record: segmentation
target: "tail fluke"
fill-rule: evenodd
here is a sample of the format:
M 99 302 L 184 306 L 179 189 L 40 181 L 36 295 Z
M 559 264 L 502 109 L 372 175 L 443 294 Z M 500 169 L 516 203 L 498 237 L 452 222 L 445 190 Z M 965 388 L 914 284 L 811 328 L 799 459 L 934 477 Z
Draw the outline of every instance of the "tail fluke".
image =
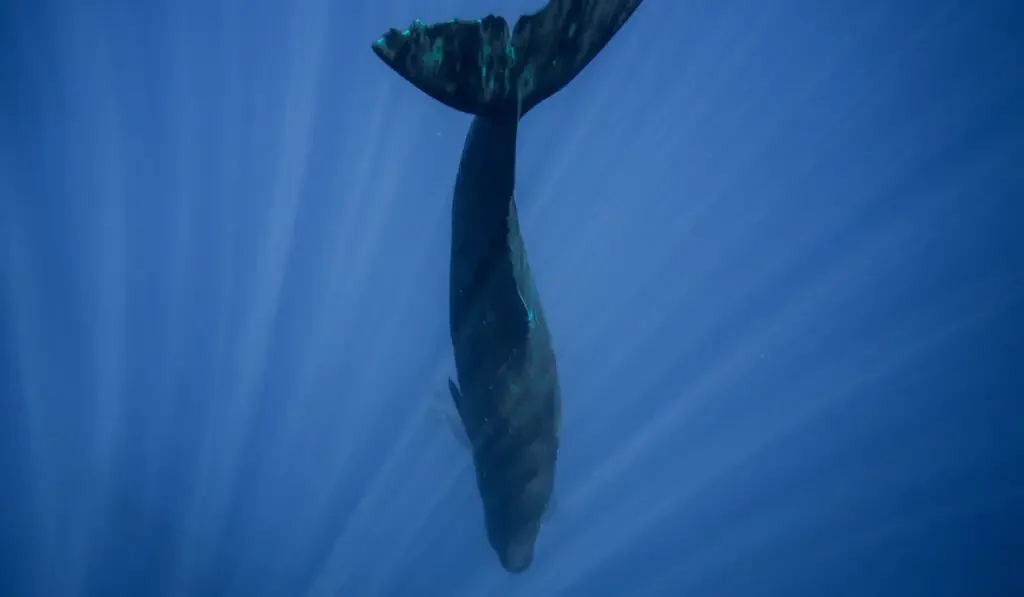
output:
M 504 18 L 493 16 L 474 21 L 456 20 L 430 25 L 417 20 L 405 31 L 391 29 L 372 45 L 374 52 L 395 71 L 430 96 L 455 109 L 472 114 L 515 114 L 521 116 L 568 84 L 595 57 L 639 6 L 642 0 L 552 0 L 541 11 L 520 17 L 511 33 Z
M 477 21 L 453 20 L 428 26 L 418 19 L 405 31 L 391 29 L 373 44 L 372 49 L 385 63 L 414 85 L 432 97 L 454 109 L 473 114 L 483 113 L 514 95 L 510 90 L 510 73 L 515 69 L 515 56 L 509 41 L 509 31 L 506 21 L 502 17 L 489 16 Z
M 514 29 L 513 45 L 529 58 L 532 71 L 519 79 L 519 97 L 523 114 L 564 87 L 584 69 L 608 43 L 639 6 L 643 0 L 552 0 L 541 11 L 520 18 Z

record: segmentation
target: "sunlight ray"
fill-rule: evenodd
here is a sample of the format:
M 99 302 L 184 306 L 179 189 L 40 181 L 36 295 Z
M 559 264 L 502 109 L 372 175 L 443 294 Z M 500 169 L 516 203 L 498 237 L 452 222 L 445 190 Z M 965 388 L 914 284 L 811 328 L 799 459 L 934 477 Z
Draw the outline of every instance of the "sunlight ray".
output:
M 415 418 L 408 418 L 393 446 L 373 476 L 366 484 L 362 496 L 350 513 L 350 521 L 343 534 L 335 542 L 324 567 L 307 593 L 309 597 L 331 597 L 351 572 L 351 565 L 347 563 L 350 554 L 358 552 L 358 542 L 371 535 L 378 519 L 373 513 L 390 489 L 388 475 L 392 474 L 395 468 L 403 463 L 403 458 L 409 454 L 410 444 L 418 428 L 423 423 Z
M 603 547 L 599 553 L 591 550 L 592 558 L 573 567 L 575 549 L 567 544 L 554 558 L 547 575 L 532 580 L 538 585 L 557 591 L 562 590 L 600 566 L 619 551 L 631 549 L 637 538 L 671 514 L 679 511 L 690 497 L 711 487 L 715 482 L 747 461 L 755 458 L 769 446 L 814 421 L 818 414 L 857 395 L 859 391 L 898 369 L 912 359 L 919 358 L 939 345 L 950 342 L 983 318 L 1009 303 L 1006 298 L 985 309 L 972 313 L 906 345 L 896 356 L 874 362 L 868 370 L 821 372 L 818 377 L 845 377 L 854 372 L 858 380 L 831 397 L 821 397 L 800 413 L 787 412 L 785 421 L 775 425 L 764 425 L 755 438 L 746 432 L 740 441 L 736 438 L 722 437 L 722 443 L 731 446 L 732 454 L 702 476 L 672 483 L 669 491 L 655 491 L 636 502 L 623 504 L 618 511 L 604 513 L 599 523 L 588 528 L 586 533 L 573 537 L 573 544 Z M 721 555 L 708 552 L 699 559 L 687 563 L 688 569 L 700 570 L 702 561 L 721 561 Z M 807 383 L 808 387 L 820 387 L 820 382 Z
M 192 266 L 207 264 L 214 281 L 210 309 L 216 313 L 213 328 L 206 335 L 211 341 L 212 347 L 207 349 L 207 355 L 215 364 L 206 383 L 206 399 L 215 404 L 222 399 L 230 373 L 226 370 L 227 354 L 233 328 L 234 306 L 232 302 L 238 283 L 239 255 L 238 247 L 239 226 L 235 209 L 241 188 L 242 144 L 245 137 L 242 105 L 243 87 L 240 71 L 242 42 L 234 26 L 220 33 L 223 54 L 215 79 L 218 83 L 214 111 L 220 118 L 215 138 L 219 141 L 215 152 L 220 166 L 209 186 L 211 206 L 197 212 L 197 216 L 208 218 L 218 226 L 220 243 L 213 245 L 219 249 L 214 256 L 198 255 Z M 192 592 L 196 575 L 202 574 L 203 560 L 208 554 L 204 514 L 202 510 L 206 496 L 208 473 L 204 471 L 211 451 L 216 450 L 215 436 L 208 430 L 193 437 L 200 444 L 191 467 L 193 480 L 182 507 L 182 550 L 174 556 L 172 583 L 164 594 L 171 596 Z M 172 54 L 179 63 L 189 60 L 188 54 L 179 50 L 197 42 L 195 35 L 183 21 L 180 30 L 172 31 Z M 220 18 L 232 23 L 241 13 L 241 5 L 226 1 L 221 6 Z M 197 172 L 201 167 L 199 156 L 192 154 L 181 158 L 192 160 Z M 185 16 L 173 18 L 176 23 Z M 185 85 L 188 79 L 178 81 Z
M 37 567 L 29 572 L 37 586 L 44 587 L 52 580 L 49 571 L 59 558 L 60 537 L 55 522 L 57 509 L 55 505 L 56 487 L 52 477 L 55 465 L 49 422 L 54 420 L 49 407 L 57 391 L 54 385 L 56 367 L 53 359 L 58 352 L 48 345 L 53 339 L 36 277 L 39 268 L 33 257 L 33 245 L 27 233 L 31 230 L 26 219 L 19 214 L 18 205 L 27 203 L 29 198 L 17 192 L 5 170 L 0 171 L 0 253 L 4 258 L 0 263 L 0 282 L 7 310 L 6 318 L 13 336 L 21 394 L 13 398 L 21 402 L 25 413 L 26 434 L 28 443 L 24 457 L 31 464 L 32 476 L 30 483 L 33 524 L 40 536 Z
M 225 393 L 218 398 L 219 416 L 215 419 L 221 426 L 216 438 L 209 438 L 204 447 L 197 488 L 192 535 L 187 541 L 194 542 L 201 540 L 195 533 L 219 535 L 232 499 L 241 452 L 249 438 L 251 412 L 256 400 L 255 395 L 263 376 L 285 275 L 292 246 L 295 222 L 305 183 L 312 131 L 316 117 L 326 38 L 325 4 L 316 0 L 300 5 L 292 18 L 291 31 L 284 39 L 288 42 L 284 107 L 275 138 L 279 140 L 280 148 L 271 154 L 275 156 L 274 169 L 267 180 L 270 205 L 258 228 L 248 232 L 258 234 L 252 263 L 258 268 L 254 273 L 253 287 L 246 291 L 248 308 L 241 314 L 242 320 L 231 358 L 223 365 L 230 376 L 220 388 Z M 247 202 L 242 198 L 242 210 Z
M 160 454 L 168 449 L 169 435 L 176 431 L 168 422 L 178 402 L 179 380 L 187 350 L 185 335 L 188 299 L 194 291 L 197 235 L 196 226 L 198 195 L 196 153 L 198 149 L 197 118 L 199 110 L 194 70 L 194 57 L 178 60 L 177 52 L 187 52 L 189 47 L 184 12 L 180 8 L 172 12 L 167 32 L 167 46 L 179 49 L 170 53 L 169 64 L 165 65 L 168 75 L 170 92 L 173 96 L 174 118 L 170 126 L 174 151 L 168 174 L 170 187 L 167 196 L 172 214 L 167 222 L 170 263 L 165 264 L 164 274 L 169 295 L 159 336 L 164 342 L 161 358 L 162 365 L 156 370 L 160 377 L 153 385 L 157 397 L 149 407 L 145 450 L 148 473 L 145 483 L 150 500 L 157 500 L 165 472 L 158 466 Z
M 758 339 L 755 344 L 737 349 L 730 360 L 720 362 L 714 369 L 703 374 L 687 393 L 691 398 L 678 400 L 656 417 L 611 459 L 584 484 L 577 490 L 581 495 L 598 494 L 606 491 L 610 479 L 618 478 L 644 453 L 678 427 L 686 414 L 705 404 L 708 396 L 720 394 L 731 379 L 742 377 L 739 372 L 758 365 L 753 356 L 764 346 L 779 344 L 781 338 L 803 338 L 814 321 L 806 316 L 812 305 L 823 303 L 827 297 L 836 296 L 836 290 L 845 280 L 858 278 L 876 270 L 879 256 L 906 253 L 906 227 L 917 219 L 911 214 L 902 219 L 888 222 L 887 232 L 869 240 L 871 250 L 850 251 L 843 262 L 837 264 L 826 273 L 813 281 L 773 318 L 766 318 L 762 330 L 751 330 L 747 336 Z M 958 189 L 952 188 L 946 196 L 958 196 Z M 918 240 L 923 246 L 927 246 L 923 240 Z
M 507 552 L 492 547 L 476 467 L 447 380 L 458 380 L 449 334 L 453 189 L 472 116 L 442 105 L 381 62 L 369 46 L 389 27 L 500 14 L 511 24 L 543 0 L 405 0 L 347 5 L 321 0 L 69 4 L 48 0 L 1 7 L 0 116 L 0 367 L 0 551 L 2 596 L 333 596 L 706 595 L 994 594 L 1014 576 L 1021 491 L 1017 354 L 1024 350 L 1024 240 L 1018 232 L 1023 88 L 1012 84 L 1021 46 L 1007 30 L 1015 11 L 952 0 L 853 5 L 647 2 L 585 73 L 520 123 L 513 194 L 554 347 L 562 405 L 554 491 L 528 572 L 509 574 Z M 424 65 L 465 74 L 443 44 Z M 522 67 L 532 47 L 494 57 Z M 556 52 L 580 40 L 576 24 Z
M 314 388 L 327 371 L 337 367 L 338 356 L 332 348 L 337 345 L 338 338 L 345 338 L 346 328 L 358 314 L 358 297 L 364 290 L 368 262 L 350 258 L 347 251 L 359 237 L 360 219 L 357 215 L 371 202 L 367 199 L 371 166 L 382 157 L 379 148 L 379 135 L 370 135 L 366 143 L 354 136 L 347 136 L 342 155 L 361 155 L 360 164 L 353 169 L 353 176 L 343 176 L 348 170 L 339 171 L 330 187 L 338 192 L 332 193 L 340 204 L 337 233 L 331 234 L 324 250 L 323 267 L 326 280 L 319 295 L 310 296 L 310 328 L 298 358 L 299 367 L 294 386 L 294 394 L 283 414 L 281 424 L 283 443 L 288 444 L 302 434 L 309 401 L 319 394 Z M 377 99 L 373 103 L 376 107 L 369 121 L 369 129 L 380 130 L 389 105 L 389 85 L 382 83 L 378 88 Z M 344 421 L 338 421 L 340 436 L 348 436 Z M 354 425 L 363 417 L 353 416 L 345 418 Z
M 83 492 L 77 499 L 77 519 L 68 533 L 66 550 L 74 555 L 71 564 L 64 569 L 59 593 L 71 595 L 88 590 L 95 565 L 94 544 L 101 536 L 107 517 L 105 510 L 118 448 L 124 432 L 125 337 L 126 253 L 126 160 L 118 117 L 118 102 L 113 78 L 110 33 L 95 18 L 83 13 L 69 15 L 67 59 L 74 76 L 66 83 L 79 102 L 81 128 L 71 134 L 73 147 L 87 146 L 94 160 L 76 173 L 82 187 L 75 207 L 93 215 L 89 218 L 79 251 L 86 261 L 82 271 L 77 272 L 87 298 L 84 313 L 86 334 L 91 344 L 89 374 L 84 374 L 85 394 L 91 404 L 87 452 L 81 455 L 81 472 L 88 480 Z

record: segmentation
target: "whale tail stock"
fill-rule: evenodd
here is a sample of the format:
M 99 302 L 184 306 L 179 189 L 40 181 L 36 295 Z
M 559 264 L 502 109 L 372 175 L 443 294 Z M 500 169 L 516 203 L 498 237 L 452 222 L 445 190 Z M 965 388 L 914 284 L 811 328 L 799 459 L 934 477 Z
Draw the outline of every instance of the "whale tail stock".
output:
M 396 72 L 425 93 L 454 109 L 474 115 L 516 114 L 518 118 L 567 85 L 596 56 L 639 6 L 642 0 L 551 0 L 542 10 L 519 17 L 511 33 L 504 18 L 491 15 L 479 20 L 455 20 L 429 25 L 417 19 L 404 31 L 391 29 L 372 44 L 373 51 Z

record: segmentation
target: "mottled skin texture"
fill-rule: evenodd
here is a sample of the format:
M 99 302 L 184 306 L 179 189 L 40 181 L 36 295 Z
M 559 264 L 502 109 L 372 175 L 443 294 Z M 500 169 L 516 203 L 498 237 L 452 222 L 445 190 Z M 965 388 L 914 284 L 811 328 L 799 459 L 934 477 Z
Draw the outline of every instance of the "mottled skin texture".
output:
M 519 121 L 528 111 L 569 83 L 597 54 L 639 6 L 641 0 L 552 0 L 539 12 L 521 17 L 511 32 L 502 17 L 489 16 L 477 21 L 454 20 L 429 26 L 417 20 L 405 31 L 392 29 L 373 44 L 373 50 L 389 66 L 421 90 L 450 107 L 474 115 L 461 157 L 453 198 L 450 274 L 450 331 L 459 385 L 450 382 L 450 391 L 471 444 L 488 539 L 506 571 L 521 572 L 532 564 L 536 540 L 553 492 L 561 416 L 560 395 L 555 357 L 549 332 L 527 261 L 514 201 L 516 144 Z

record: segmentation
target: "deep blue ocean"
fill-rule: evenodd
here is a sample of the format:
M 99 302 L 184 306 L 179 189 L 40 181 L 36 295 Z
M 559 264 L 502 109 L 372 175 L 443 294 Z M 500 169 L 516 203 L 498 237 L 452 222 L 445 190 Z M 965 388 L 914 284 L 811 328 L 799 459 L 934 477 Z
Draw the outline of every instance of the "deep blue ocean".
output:
M 647 0 L 584 73 L 522 120 L 516 195 L 525 240 L 557 352 L 564 408 L 555 504 L 541 532 L 534 565 L 519 576 L 503 572 L 486 540 L 470 454 L 452 435 L 447 379 L 455 371 L 448 332 L 448 261 L 452 188 L 469 119 L 406 83 L 372 54 L 369 44 L 390 27 L 497 13 L 511 19 L 540 7 L 542 0 L 3 0 L 0 4 L 0 597 L 1016 597 L 1024 588 L 1024 3 L 974 0 Z

